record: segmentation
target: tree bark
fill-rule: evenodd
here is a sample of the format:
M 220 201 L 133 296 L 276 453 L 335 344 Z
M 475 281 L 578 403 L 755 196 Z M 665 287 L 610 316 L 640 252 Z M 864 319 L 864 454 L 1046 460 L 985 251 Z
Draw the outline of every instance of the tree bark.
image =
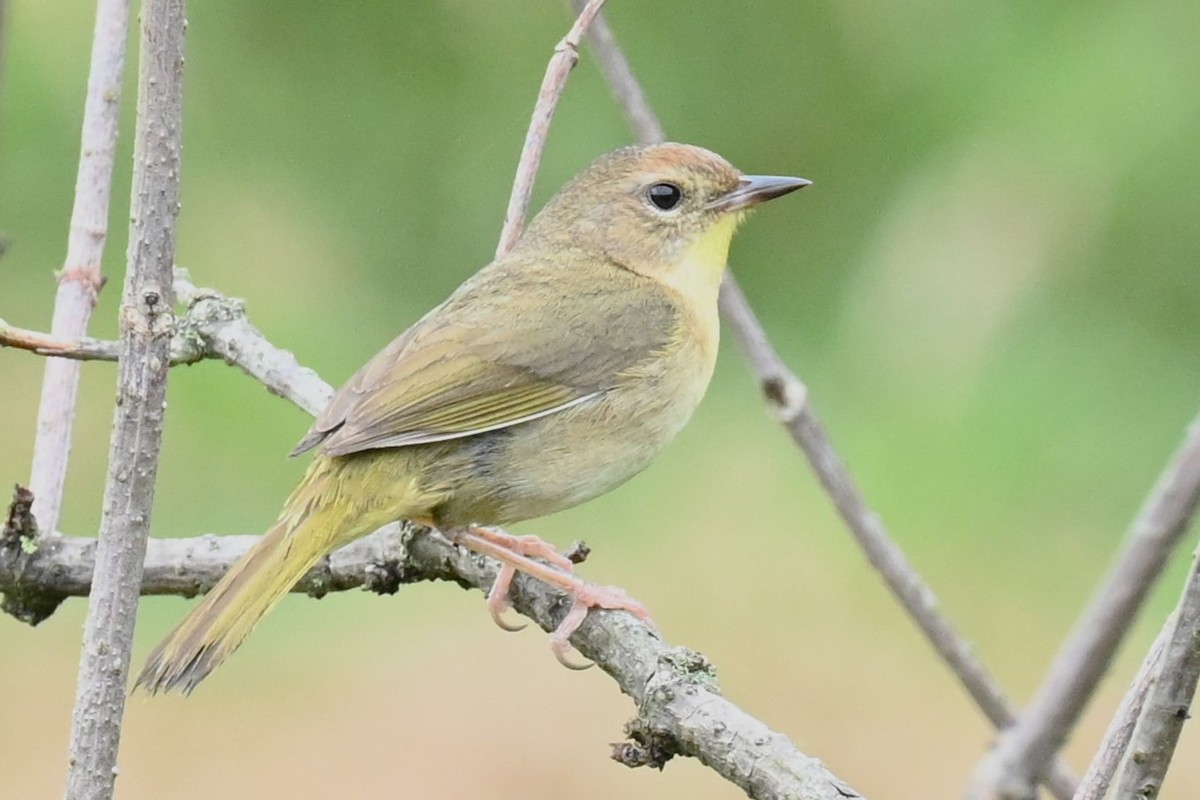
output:
M 113 793 L 132 642 L 161 443 L 173 323 L 175 223 L 179 209 L 179 187 L 184 19 L 183 0 L 147 0 L 142 12 L 137 125 L 127 272 L 120 314 L 121 342 L 117 399 L 94 580 L 85 629 L 72 730 L 66 793 L 67 800 L 107 800 Z

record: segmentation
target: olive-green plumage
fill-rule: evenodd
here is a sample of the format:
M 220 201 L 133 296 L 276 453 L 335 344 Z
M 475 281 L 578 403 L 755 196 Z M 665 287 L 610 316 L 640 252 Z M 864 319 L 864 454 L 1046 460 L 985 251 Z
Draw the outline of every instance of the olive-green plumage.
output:
M 507 523 L 554 513 L 609 491 L 639 472 L 681 428 L 703 396 L 713 369 L 717 342 L 716 297 L 730 239 L 746 207 L 808 183 L 798 179 L 746 178 L 710 151 L 682 144 L 621 149 L 600 159 L 563 188 L 537 216 L 512 252 L 488 265 L 364 366 L 336 395 L 295 451 L 321 450 L 270 531 L 241 559 L 180 625 L 154 650 L 137 682 L 149 690 L 190 690 L 238 646 L 257 623 L 322 556 L 396 519 L 414 519 L 446 529 Z

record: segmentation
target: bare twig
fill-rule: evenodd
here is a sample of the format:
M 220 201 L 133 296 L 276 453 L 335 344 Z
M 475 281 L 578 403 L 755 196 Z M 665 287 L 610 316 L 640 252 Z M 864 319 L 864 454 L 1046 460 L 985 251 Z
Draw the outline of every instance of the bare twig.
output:
M 315 372 L 299 364 L 292 352 L 274 346 L 248 321 L 242 300 L 227 297 L 214 290 L 194 287 L 185 270 L 175 270 L 175 284 L 181 301 L 188 306 L 180 326 L 179 337 L 198 343 L 206 354 L 216 356 L 238 367 L 264 385 L 270 392 L 293 402 L 311 415 L 319 413 L 332 397 L 333 391 Z
M 799 798 L 803 800 L 842 800 L 859 796 L 817 760 L 803 754 L 789 741 L 721 696 L 711 665 L 696 653 L 670 646 L 628 613 L 592 612 L 571 640 L 583 655 L 599 664 L 638 705 L 638 716 L 629 726 L 631 741 L 619 746 L 615 755 L 624 762 L 659 766 L 673 755 L 695 756 L 755 798 Z M 361 586 L 382 593 L 394 593 L 401 585 L 422 581 L 445 580 L 487 592 L 495 576 L 495 563 L 449 542 L 424 528 L 390 525 L 330 555 L 294 588 L 315 596 Z M 197 594 L 208 590 L 258 537 L 210 535 L 188 539 L 150 539 L 142 588 L 143 594 Z M 55 536 L 30 560 L 23 577 L 26 592 L 87 594 L 97 540 Z M 569 598 L 539 581 L 519 575 L 512 596 L 515 608 L 548 631 L 554 629 L 570 606 Z
M 1152 800 L 1159 796 L 1165 775 L 1170 764 L 1184 723 L 1188 719 L 1200 674 L 1200 561 L 1195 558 L 1183 594 L 1173 617 L 1163 628 L 1163 638 L 1168 640 L 1158 673 L 1139 719 L 1121 769 L 1116 796 Z
M 83 338 L 104 279 L 100 270 L 107 230 L 111 183 L 116 147 L 123 70 L 130 13 L 128 0 L 98 0 L 82 134 L 81 150 L 65 263 L 59 275 L 51 332 L 55 337 L 67 339 Z M 57 528 L 68 462 L 80 370 L 78 362 L 52 359 L 46 363 L 39 409 L 30 486 L 34 494 L 34 513 L 44 531 Z
M 13 326 L 0 319 L 0 346 L 26 350 L 37 354 L 83 361 L 92 360 L 117 361 L 119 348 L 118 342 L 84 337 L 72 339 Z
M 1196 417 L 1182 445 L 1160 477 L 1135 520 L 1126 547 L 1057 655 L 1047 676 L 1017 724 L 1001 735 L 994 750 L 980 765 L 969 789 L 970 798 L 1025 798 L 1033 796 L 1032 785 L 1045 770 L 1077 720 L 1154 583 L 1187 527 L 1200 501 L 1200 416 Z
M 994 726 L 1001 729 L 1013 723 L 1016 715 L 1009 700 L 966 641 L 937 609 L 936 598 L 891 538 L 881 520 L 870 509 L 807 400 L 806 386 L 782 362 L 733 276 L 727 270 L 720 298 L 721 313 L 736 337 L 768 402 L 802 451 L 851 532 L 873 566 L 881 573 L 890 589 Z M 661 141 L 665 134 L 602 14 L 595 19 L 588 38 L 635 135 L 643 142 Z M 1047 784 L 1059 800 L 1071 800 L 1076 780 L 1066 766 L 1058 763 Z
M 1114 775 L 1126 753 L 1149 692 L 1158 674 L 1158 668 L 1171 625 L 1170 621 L 1160 632 L 1124 697 L 1106 733 L 1103 741 L 1082 779 L 1074 800 L 1104 800 Z
M 137 118 L 127 274 L 122 298 L 118 393 L 93 588 L 85 628 L 72 729 L 66 796 L 72 800 L 112 798 L 131 649 L 162 436 L 170 342 L 174 320 L 172 270 L 179 199 L 184 19 L 183 0 L 147 0 L 142 9 Z
M 496 253 L 497 258 L 508 252 L 517 243 L 523 230 L 534 183 L 551 121 L 567 79 L 579 58 L 578 45 L 590 22 L 599 12 L 606 0 L 587 0 L 569 31 L 557 45 L 547 67 L 522 150 Z
M 177 320 L 170 347 L 170 365 L 191 364 L 203 359 L 220 359 L 238 367 L 264 385 L 271 392 L 291 401 L 311 414 L 316 414 L 328 401 L 334 391 L 311 370 L 299 364 L 291 352 L 274 346 L 248 320 L 243 301 L 209 289 L 194 287 L 185 270 L 176 269 L 175 286 L 178 298 L 185 306 L 182 314 Z M 8 325 L 0 319 L 0 347 L 12 347 L 40 354 L 80 360 L 117 361 L 119 342 L 86 338 L 71 340 Z

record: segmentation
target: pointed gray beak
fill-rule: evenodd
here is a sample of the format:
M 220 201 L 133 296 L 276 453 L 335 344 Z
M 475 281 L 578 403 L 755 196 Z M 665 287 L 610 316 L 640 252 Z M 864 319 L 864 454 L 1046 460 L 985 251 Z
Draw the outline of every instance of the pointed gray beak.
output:
M 726 213 L 744 209 L 781 196 L 810 185 L 812 181 L 797 177 L 744 175 L 735 189 L 719 197 L 708 205 L 708 209 Z

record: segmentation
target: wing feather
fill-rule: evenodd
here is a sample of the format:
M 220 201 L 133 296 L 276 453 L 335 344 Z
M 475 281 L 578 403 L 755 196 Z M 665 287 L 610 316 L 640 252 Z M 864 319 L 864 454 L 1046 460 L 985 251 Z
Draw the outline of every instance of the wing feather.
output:
M 511 260 L 486 267 L 445 302 L 382 350 L 335 395 L 293 454 L 318 446 L 331 456 L 371 449 L 406 446 L 466 437 L 526 422 L 592 400 L 621 385 L 645 358 L 670 346 L 678 335 L 679 309 L 655 283 L 613 264 L 590 280 L 572 276 L 573 296 L 592 294 L 598 302 L 543 303 L 530 314 L 529 293 L 544 293 L 550 280 L 561 280 L 563 265 L 546 266 Z

